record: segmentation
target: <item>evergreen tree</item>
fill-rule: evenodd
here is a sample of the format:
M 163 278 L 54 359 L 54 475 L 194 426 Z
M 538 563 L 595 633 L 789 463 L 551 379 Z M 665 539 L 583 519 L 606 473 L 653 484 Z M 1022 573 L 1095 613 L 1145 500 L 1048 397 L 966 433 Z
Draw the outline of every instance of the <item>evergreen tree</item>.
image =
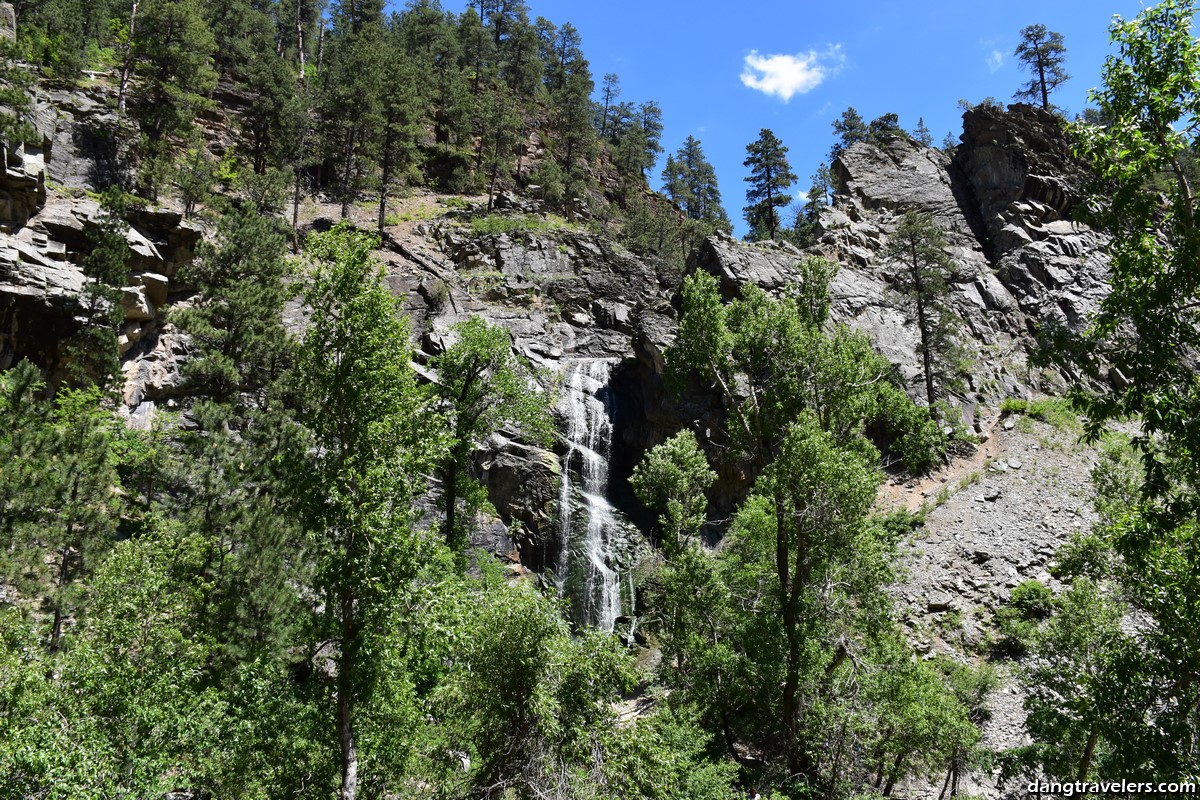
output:
M 618 75 L 614 73 L 605 73 L 603 80 L 601 95 L 603 100 L 603 105 L 601 113 L 600 135 L 603 140 L 609 132 L 609 108 L 620 95 L 620 80 Z
M 257 174 L 264 174 L 270 166 L 288 166 L 294 152 L 298 150 L 304 111 L 302 98 L 298 97 L 296 77 L 288 63 L 269 49 L 263 49 L 269 43 L 261 36 L 249 59 L 239 65 L 244 74 L 242 83 L 252 96 L 249 106 L 240 116 L 239 122 L 249 141 L 249 153 L 253 171 Z
M 37 131 L 29 120 L 33 110 L 33 101 L 31 92 L 35 82 L 34 76 L 22 65 L 18 63 L 17 45 L 0 38 L 0 106 L 6 110 L 0 116 L 0 143 L 12 149 L 26 142 L 34 142 L 37 138 Z
M 832 123 L 833 132 L 837 138 L 829 153 L 829 162 L 831 163 L 839 157 L 842 152 L 853 144 L 868 139 L 868 129 L 864 120 L 853 107 L 848 107 L 839 118 Z
M 505 86 L 496 86 L 487 93 L 484 100 L 484 128 L 480 146 L 483 153 L 482 167 L 488 179 L 488 210 L 492 207 L 500 178 L 514 170 L 514 151 L 522 122 L 516 98 L 512 97 Z
M 80 326 L 64 346 L 70 381 L 78 387 L 93 383 L 103 387 L 115 379 L 119 371 L 119 357 L 117 331 L 124 318 L 121 306 L 122 287 L 127 285 L 128 271 L 126 260 L 129 254 L 127 239 L 129 226 L 125 219 L 127 201 L 120 187 L 110 187 L 101 197 L 100 214 L 95 226 L 87 229 L 88 251 L 83 264 L 83 271 L 91 280 L 85 284 L 79 296 Z
M 1045 25 L 1038 24 L 1025 27 L 1021 32 L 1021 41 L 1013 53 L 1033 75 L 1028 83 L 1014 94 L 1017 99 L 1040 101 L 1043 108 L 1050 109 L 1049 93 L 1070 78 L 1063 66 L 1065 59 L 1065 48 L 1062 35 L 1058 32 L 1048 31 Z
M 144 133 L 152 146 L 158 146 L 164 139 L 185 133 L 191 129 L 195 117 L 207 104 L 207 96 L 216 85 L 217 75 L 211 64 L 217 43 L 208 27 L 199 0 L 147 0 L 139 7 L 137 26 L 132 49 L 136 73 L 142 82 L 136 111 Z
M 198 351 L 184 368 L 190 394 L 240 408 L 267 408 L 273 383 L 282 376 L 291 363 L 289 342 L 280 320 L 284 304 L 289 295 L 284 282 L 291 270 L 285 257 L 286 240 L 277 221 L 250 208 L 234 207 L 220 218 L 213 242 L 201 244 L 196 260 L 182 272 L 181 278 L 201 293 L 194 306 L 174 313 L 172 317 L 191 337 Z
M 744 210 L 745 219 L 750 225 L 752 238 L 773 239 L 779 226 L 778 210 L 789 203 L 787 189 L 797 180 L 786 158 L 787 149 L 769 129 L 761 129 L 759 139 L 747 146 L 748 155 L 743 165 L 750 169 L 750 175 L 743 180 L 751 184 L 746 194 L 748 204 Z
M 953 272 L 953 263 L 947 254 L 944 238 L 931 217 L 909 210 L 890 237 L 887 253 L 892 260 L 901 266 L 894 285 L 913 308 L 920 337 L 918 352 L 921 358 L 927 405 L 932 411 L 937 395 L 937 387 L 944 389 L 957 381 L 962 371 L 958 363 L 961 359 L 960 349 L 955 340 L 956 320 L 948 305 L 948 282 Z
M 338 4 L 333 13 L 332 29 L 328 37 L 326 63 L 321 75 L 320 97 L 318 103 L 326 156 L 337 166 L 337 195 L 341 203 L 341 217 L 347 218 L 352 204 L 357 198 L 377 164 L 383 88 L 381 82 L 386 51 L 381 0 L 351 1 Z
M 931 147 L 933 143 L 933 136 L 923 121 L 923 117 L 919 117 L 917 126 L 912 133 L 913 140 L 924 147 Z
M 882 146 L 890 138 L 894 136 L 906 137 L 907 135 L 899 123 L 898 114 L 888 112 L 871 121 L 868 127 L 867 140 L 878 146 Z
M 413 63 L 403 48 L 401 31 L 395 19 L 386 36 L 387 53 L 381 66 L 385 71 L 382 77 L 384 86 L 389 87 L 381 95 L 381 126 L 379 148 L 380 175 L 379 188 L 378 232 L 382 235 L 386 220 L 387 197 L 397 177 L 406 182 L 415 178 L 417 174 L 418 147 L 422 133 L 422 118 L 421 99 L 417 92 L 417 75 Z

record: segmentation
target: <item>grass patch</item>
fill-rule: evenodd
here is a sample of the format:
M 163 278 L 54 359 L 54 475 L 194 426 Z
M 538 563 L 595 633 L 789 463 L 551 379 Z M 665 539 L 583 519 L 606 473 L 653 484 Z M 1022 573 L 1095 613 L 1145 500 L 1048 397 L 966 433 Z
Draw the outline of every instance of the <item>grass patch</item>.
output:
M 491 235 L 518 232 L 527 233 L 536 233 L 567 229 L 574 230 L 577 226 L 556 215 L 548 214 L 544 216 L 536 215 L 511 215 L 491 214 L 485 217 L 478 217 L 470 221 L 471 232 L 475 235 Z
M 1027 419 L 1035 419 L 1046 423 L 1059 430 L 1077 432 L 1082 431 L 1082 425 L 1077 414 L 1071 407 L 1070 401 L 1064 398 L 1050 397 L 1029 401 L 1011 397 L 1003 399 L 1000 409 L 1002 415 L 1018 414 Z M 1029 424 L 1022 425 L 1018 422 L 1022 431 L 1029 432 L 1026 428 Z

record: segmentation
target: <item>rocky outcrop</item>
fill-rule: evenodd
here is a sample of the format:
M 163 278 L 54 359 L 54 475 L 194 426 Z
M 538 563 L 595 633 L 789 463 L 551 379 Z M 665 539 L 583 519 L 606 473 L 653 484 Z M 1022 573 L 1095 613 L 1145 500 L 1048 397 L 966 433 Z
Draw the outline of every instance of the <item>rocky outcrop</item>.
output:
M 93 244 L 104 214 L 99 204 L 82 194 L 47 196 L 47 164 L 38 150 L 24 148 L 6 152 L 0 210 L 0 268 L 0 369 L 24 357 L 44 368 L 55 381 L 65 366 L 63 345 L 77 330 L 81 313 L 80 296 L 87 281 L 82 266 Z M 191 261 L 201 237 L 200 229 L 184 222 L 177 211 L 134 208 L 125 215 L 125 261 L 129 271 L 120 302 L 124 320 L 118 340 L 126 381 L 123 393 L 130 410 L 145 402 L 169 397 L 179 384 L 181 364 L 187 348 L 183 336 L 164 321 L 164 311 L 171 299 L 186 295 L 188 289 L 174 281 L 180 267 Z
M 16 37 L 16 21 L 14 8 L 12 4 L 6 2 L 0 4 L 0 40 L 15 41 Z
M 951 302 L 975 359 L 966 394 L 956 399 L 970 411 L 974 403 L 1037 391 L 1056 376 L 1031 370 L 1028 359 L 1035 347 L 1038 328 L 1053 323 L 1077 326 L 1093 312 L 1107 291 L 1103 236 L 1070 219 L 1084 175 L 1072 158 L 1058 119 L 1040 109 L 1015 104 L 1007 112 L 982 108 L 965 113 L 963 142 L 953 156 L 897 136 L 881 146 L 863 143 L 849 147 L 833 165 L 836 188 L 834 202 L 818 219 L 816 252 L 843 265 L 832 287 L 834 319 L 865 331 L 910 382 L 919 376 L 916 328 L 893 290 L 895 267 L 885 255 L 889 237 L 907 209 L 928 214 L 942 231 L 955 266 Z M 719 276 L 724 293 L 733 297 L 746 282 L 777 292 L 798 281 L 795 265 L 802 254 L 783 244 L 748 245 L 713 237 L 693 256 L 690 266 Z

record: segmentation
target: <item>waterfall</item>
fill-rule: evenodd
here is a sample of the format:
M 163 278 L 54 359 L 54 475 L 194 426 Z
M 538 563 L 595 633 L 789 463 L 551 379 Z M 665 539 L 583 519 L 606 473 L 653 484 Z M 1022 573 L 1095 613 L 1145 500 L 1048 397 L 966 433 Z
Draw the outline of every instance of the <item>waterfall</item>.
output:
M 560 594 L 569 598 L 577 620 L 611 633 L 622 610 L 622 596 L 615 542 L 621 528 L 615 510 L 607 498 L 609 463 L 612 434 L 611 411 L 608 394 L 609 362 L 602 360 L 581 360 L 568 363 L 566 381 L 560 407 L 566 419 L 567 450 L 563 458 L 559 508 L 559 529 L 562 545 L 558 566 L 557 583 Z

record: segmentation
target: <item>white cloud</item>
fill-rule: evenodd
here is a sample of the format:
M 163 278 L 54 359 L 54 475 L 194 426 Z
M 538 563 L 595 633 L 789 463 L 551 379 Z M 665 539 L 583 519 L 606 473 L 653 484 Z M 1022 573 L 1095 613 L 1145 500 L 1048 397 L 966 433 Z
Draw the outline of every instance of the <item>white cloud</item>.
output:
M 997 49 L 993 49 L 990 55 L 986 59 L 990 72 L 994 73 L 1003 67 L 1004 63 L 1004 53 Z
M 811 50 L 806 53 L 761 55 L 754 49 L 745 58 L 745 66 L 739 78 L 745 86 L 779 98 L 786 102 L 794 95 L 807 93 L 822 83 L 826 78 L 835 73 L 845 59 L 838 44 L 821 53 Z

